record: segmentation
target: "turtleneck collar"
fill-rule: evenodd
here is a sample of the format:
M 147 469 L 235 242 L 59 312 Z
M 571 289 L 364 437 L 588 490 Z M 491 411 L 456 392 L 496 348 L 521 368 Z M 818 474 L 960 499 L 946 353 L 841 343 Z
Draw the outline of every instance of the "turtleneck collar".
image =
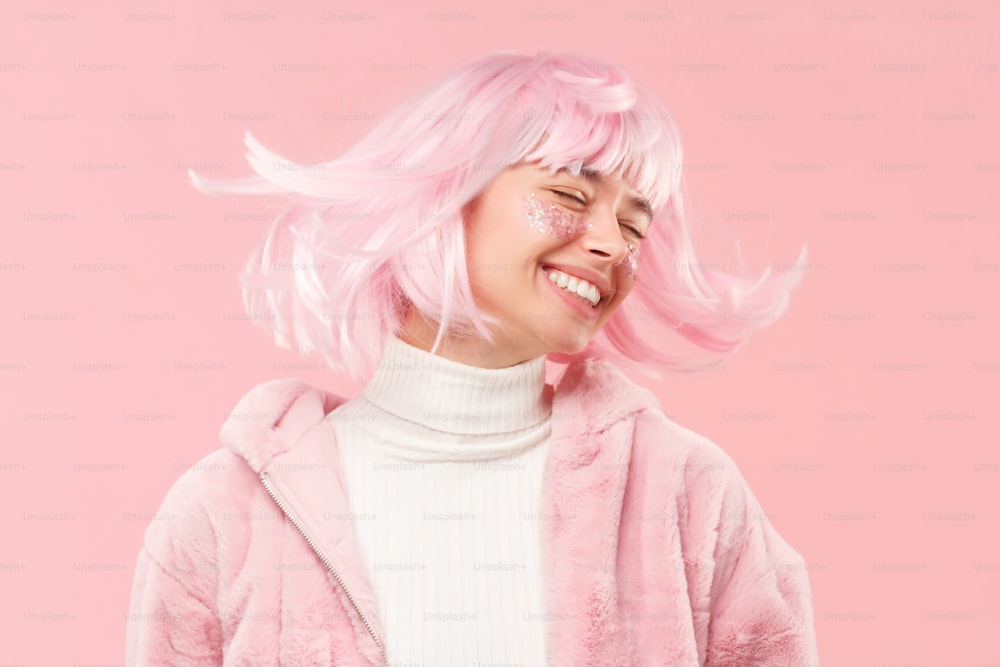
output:
M 545 355 L 507 368 L 489 369 L 466 365 L 435 355 L 406 343 L 393 334 L 386 338 L 382 359 L 363 392 L 364 397 L 374 405 L 405 420 L 439 431 L 458 434 L 491 434 L 517 431 L 539 424 L 551 415 L 551 392 L 545 390 Z

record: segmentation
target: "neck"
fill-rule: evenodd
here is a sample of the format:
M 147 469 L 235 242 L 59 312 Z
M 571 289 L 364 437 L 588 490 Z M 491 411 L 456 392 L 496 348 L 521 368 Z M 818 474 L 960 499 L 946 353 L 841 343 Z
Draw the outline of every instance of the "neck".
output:
M 546 353 L 540 349 L 536 351 L 525 347 L 512 344 L 499 333 L 494 330 L 494 342 L 487 341 L 478 336 L 464 335 L 444 334 L 435 355 L 464 365 L 492 369 L 508 368 L 536 358 Z M 399 339 L 412 346 L 427 352 L 431 351 L 437 336 L 437 323 L 427 319 L 415 309 L 411 309 L 404 320 L 402 330 L 398 335 Z
M 370 403 L 405 420 L 442 433 L 465 434 L 485 434 L 508 433 L 535 426 L 547 419 L 551 411 L 551 389 L 545 382 L 545 360 L 543 356 L 509 368 L 491 369 L 466 365 L 431 354 L 390 335 L 386 340 L 383 357 L 362 394 Z

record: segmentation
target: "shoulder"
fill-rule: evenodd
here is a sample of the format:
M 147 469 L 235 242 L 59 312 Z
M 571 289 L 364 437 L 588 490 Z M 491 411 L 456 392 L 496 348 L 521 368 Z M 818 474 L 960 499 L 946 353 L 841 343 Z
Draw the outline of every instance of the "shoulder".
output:
M 249 532 L 241 519 L 263 511 L 280 517 L 280 509 L 270 501 L 258 473 L 270 459 L 294 446 L 301 434 L 323 419 L 330 406 L 343 399 L 299 380 L 289 379 L 268 381 L 254 386 L 240 398 L 219 431 L 219 446 L 184 471 L 168 489 L 157 511 L 151 517 L 143 539 L 146 547 L 154 558 L 187 560 L 191 562 L 160 563 L 179 570 L 190 569 L 217 551 L 220 537 L 232 548 L 234 539 Z M 254 522 L 263 525 L 277 522 Z
M 220 428 L 218 447 L 188 468 L 170 487 L 155 518 L 161 523 L 152 523 L 150 530 L 155 533 L 157 524 L 166 528 L 176 524 L 175 519 L 190 525 L 200 515 L 211 520 L 221 512 L 239 508 L 264 490 L 259 478 L 260 471 L 271 459 L 294 446 L 300 435 L 321 421 L 330 410 L 344 399 L 297 379 L 277 379 L 256 384 L 239 398 Z
M 672 515 L 685 546 L 686 557 L 700 567 L 716 571 L 720 581 L 727 581 L 743 554 L 751 554 L 748 558 L 754 569 L 751 579 L 774 567 L 800 567 L 802 559 L 777 530 L 733 458 L 713 440 L 673 421 L 656 407 L 636 415 L 635 438 L 632 451 L 632 474 L 644 481 L 640 486 L 655 495 L 654 501 L 657 506 L 677 507 Z
M 725 517 L 739 517 L 748 507 L 750 491 L 746 481 L 733 458 L 720 446 L 711 439 L 675 422 L 658 406 L 645 409 L 635 415 L 634 440 L 632 446 L 633 466 L 643 474 L 655 476 L 656 488 L 680 497 L 683 506 L 698 512 L 706 519 L 721 520 Z
M 225 448 L 219 447 L 186 469 L 170 486 L 154 519 L 165 520 L 168 526 L 171 520 L 199 514 L 207 514 L 244 496 L 248 490 L 254 488 L 258 475 L 248 467 L 246 461 Z
M 743 529 L 755 501 L 747 483 L 732 457 L 712 439 L 676 422 L 665 414 L 659 399 L 650 389 L 639 385 L 613 364 L 602 359 L 570 364 L 556 393 L 558 399 L 561 388 L 563 410 L 575 412 L 582 432 L 599 433 L 617 426 L 631 432 L 630 455 L 632 484 L 642 479 L 642 485 L 657 503 L 676 503 L 690 512 L 709 530 L 720 530 L 722 522 L 736 530 Z
M 611 362 L 604 360 L 586 360 L 570 364 L 555 390 L 554 411 L 558 409 L 561 415 L 578 419 L 579 427 L 598 432 L 622 422 L 630 422 L 634 427 L 632 447 L 642 456 L 670 462 L 687 477 L 713 476 L 717 478 L 739 476 L 739 472 L 730 456 L 711 439 L 677 423 L 666 415 L 659 399 L 651 390 L 638 384 Z
M 242 458 L 223 448 L 218 448 L 193 464 L 174 481 L 165 494 L 157 512 L 152 516 L 144 539 L 149 546 L 186 541 L 203 542 L 212 541 L 219 531 L 219 525 L 227 514 L 252 503 L 263 489 L 257 474 L 249 468 Z
M 651 390 L 638 384 L 608 360 L 591 359 L 572 362 L 566 369 L 554 391 L 553 412 L 561 424 L 568 424 L 575 438 L 590 436 L 614 429 L 631 435 L 631 442 L 620 444 L 630 448 L 633 468 L 629 475 L 641 476 L 653 483 L 652 493 L 684 494 L 687 501 L 720 508 L 723 503 L 738 504 L 747 490 L 744 479 L 732 458 L 711 439 L 675 422 L 666 415 L 659 399 Z
M 693 483 L 704 478 L 712 482 L 724 480 L 743 482 L 743 478 L 732 457 L 718 444 L 708 437 L 676 422 L 665 413 L 659 405 L 641 410 L 635 417 L 635 438 L 634 445 L 642 455 L 659 460 L 668 459 L 674 462 L 676 470 L 681 473 L 686 482 Z
M 260 494 L 266 493 L 255 474 L 242 459 L 220 447 L 194 463 L 172 483 L 155 513 L 151 515 L 143 537 L 143 551 L 168 576 L 179 581 L 201 601 L 211 600 L 217 585 L 220 564 L 228 560 L 228 550 L 237 549 L 246 531 L 233 517 L 245 516 L 252 507 L 267 507 Z

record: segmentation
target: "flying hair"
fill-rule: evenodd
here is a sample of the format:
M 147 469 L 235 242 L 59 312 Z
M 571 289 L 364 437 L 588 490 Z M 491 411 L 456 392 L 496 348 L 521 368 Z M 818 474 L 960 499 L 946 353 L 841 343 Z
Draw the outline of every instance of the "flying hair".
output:
M 328 365 L 357 381 L 371 375 L 389 333 L 398 334 L 411 306 L 439 325 L 433 353 L 447 332 L 492 339 L 489 326 L 497 322 L 476 308 L 466 263 L 463 209 L 506 168 L 525 162 L 578 175 L 586 169 L 623 180 L 648 202 L 654 217 L 642 247 L 642 261 L 632 293 L 578 355 L 549 354 L 549 361 L 566 364 L 579 358 L 602 358 L 655 375 L 649 365 L 691 371 L 689 359 L 667 349 L 655 325 L 664 325 L 698 346 L 723 356 L 733 353 L 754 332 L 777 320 L 802 274 L 794 271 L 748 277 L 701 264 L 695 254 L 681 196 L 682 147 L 672 118 L 652 95 L 636 85 L 619 66 L 581 55 L 541 52 L 531 56 L 502 51 L 465 65 L 398 106 L 341 156 L 319 164 L 297 165 L 268 150 L 247 132 L 245 154 L 254 176 L 218 181 L 187 172 L 198 191 L 216 194 L 280 195 L 289 201 L 249 260 L 241 277 L 245 310 L 252 321 L 268 329 L 279 346 L 322 355 Z

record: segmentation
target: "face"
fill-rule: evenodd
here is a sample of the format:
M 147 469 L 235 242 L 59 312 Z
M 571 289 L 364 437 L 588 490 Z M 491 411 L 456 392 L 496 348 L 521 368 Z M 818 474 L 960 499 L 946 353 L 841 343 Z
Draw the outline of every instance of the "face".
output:
M 574 176 L 568 172 L 552 172 L 534 165 L 517 165 L 502 172 L 465 210 L 468 270 L 478 307 L 500 321 L 495 333 L 496 345 L 476 353 L 484 366 L 503 367 L 552 352 L 579 353 L 622 303 L 632 289 L 641 267 L 638 252 L 651 221 L 647 206 L 630 187 L 616 179 L 594 174 Z

